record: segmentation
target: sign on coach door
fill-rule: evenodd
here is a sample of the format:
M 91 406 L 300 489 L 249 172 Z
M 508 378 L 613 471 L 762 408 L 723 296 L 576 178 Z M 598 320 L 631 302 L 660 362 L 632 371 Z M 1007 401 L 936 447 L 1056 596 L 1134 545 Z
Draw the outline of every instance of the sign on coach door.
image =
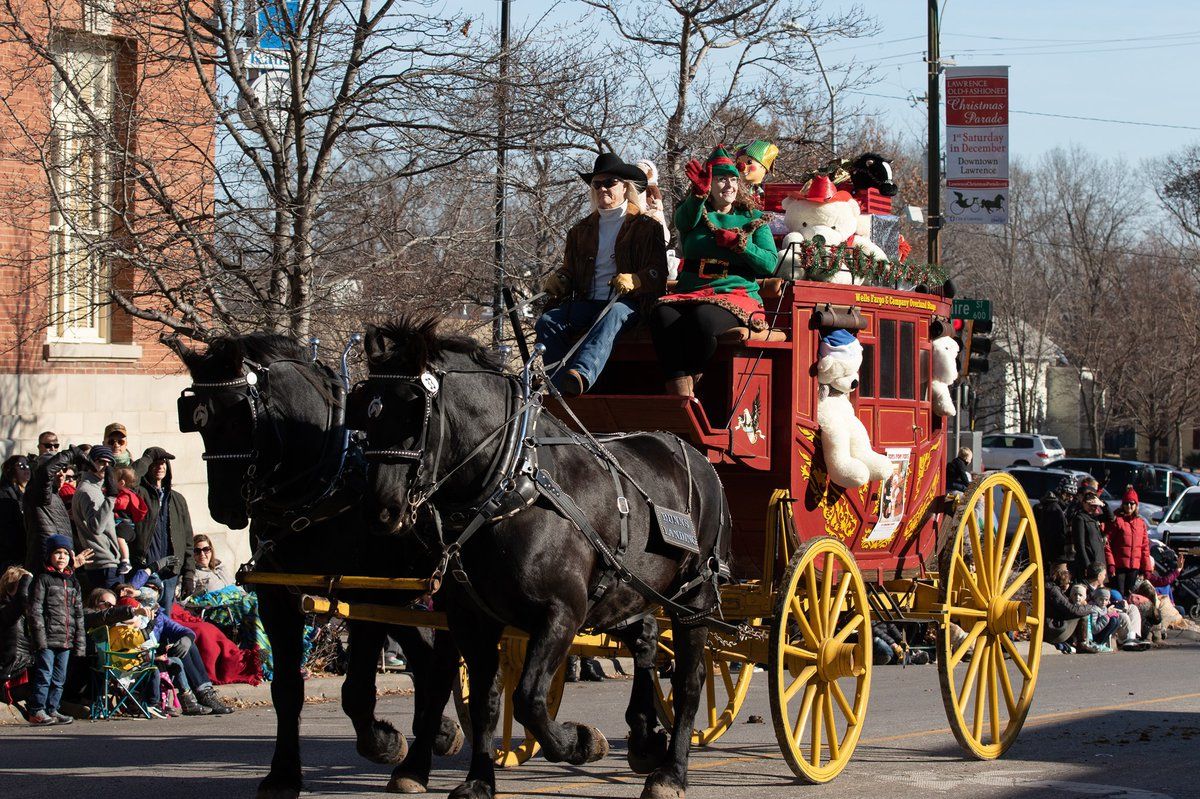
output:
M 945 72 L 946 122 L 946 179 L 945 216 L 947 221 L 983 224 L 1006 224 L 1009 198 L 1008 66 L 994 67 L 947 67 Z

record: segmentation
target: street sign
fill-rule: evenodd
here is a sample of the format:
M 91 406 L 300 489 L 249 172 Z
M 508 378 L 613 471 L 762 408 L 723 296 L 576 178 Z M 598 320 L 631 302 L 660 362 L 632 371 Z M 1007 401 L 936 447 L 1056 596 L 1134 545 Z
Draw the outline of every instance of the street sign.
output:
M 992 314 L 991 301 L 987 299 L 957 298 L 952 301 L 951 317 L 955 319 L 978 321 L 991 320 Z

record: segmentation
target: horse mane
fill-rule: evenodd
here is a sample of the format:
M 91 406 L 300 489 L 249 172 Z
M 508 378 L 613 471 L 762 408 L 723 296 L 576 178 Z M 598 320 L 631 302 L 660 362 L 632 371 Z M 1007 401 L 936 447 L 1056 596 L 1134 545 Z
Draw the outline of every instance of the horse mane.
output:
M 241 361 L 245 358 L 266 365 L 279 360 L 309 360 L 308 354 L 298 342 L 284 335 L 264 332 L 253 332 L 245 334 L 224 336 L 213 339 L 204 352 L 192 350 L 185 351 L 182 356 L 187 366 L 194 376 L 206 379 L 218 378 L 240 368 Z
M 444 320 L 442 315 L 415 312 L 397 315 L 380 324 L 367 326 L 366 347 L 368 362 L 372 367 L 399 363 L 416 373 L 424 371 L 432 364 L 442 361 L 451 355 L 462 355 L 481 368 L 502 371 L 503 362 L 499 355 L 471 337 L 459 334 L 442 334 L 439 329 Z

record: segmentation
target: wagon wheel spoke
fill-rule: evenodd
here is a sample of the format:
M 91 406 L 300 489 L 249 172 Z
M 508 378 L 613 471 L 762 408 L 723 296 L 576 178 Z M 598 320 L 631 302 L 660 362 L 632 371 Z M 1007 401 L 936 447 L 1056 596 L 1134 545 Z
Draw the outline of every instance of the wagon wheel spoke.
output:
M 966 562 L 959 553 L 955 553 L 951 568 L 956 570 L 955 576 L 960 575 L 967 584 L 971 594 L 972 601 L 976 603 L 977 608 L 983 609 L 986 608 L 986 602 L 984 594 Z
M 735 694 L 735 689 L 734 682 L 732 678 L 731 666 L 728 660 L 721 660 L 718 665 L 726 691 L 727 697 L 732 698 Z
M 818 589 L 814 563 L 810 563 L 805 570 L 805 577 L 807 593 L 808 613 L 808 620 L 811 624 L 811 629 L 817 634 L 813 641 L 819 641 L 825 637 L 825 629 L 816 605 L 818 595 Z
M 848 573 L 842 575 L 839 585 L 837 594 L 829 609 L 827 617 L 827 628 L 832 630 L 845 605 L 845 601 L 850 587 L 851 578 Z
M 988 696 L 992 739 L 992 743 L 999 743 L 1000 735 L 999 690 L 999 677 L 998 672 L 1004 669 L 1004 660 L 999 647 L 993 647 L 991 651 L 991 667 L 989 671 Z
M 991 589 L 993 594 L 998 584 L 992 576 L 995 570 L 995 546 L 1000 533 L 996 530 L 995 507 L 995 489 L 987 489 L 984 494 L 984 515 L 982 531 L 984 536 L 983 544 L 984 550 L 983 569 L 977 562 L 976 570 L 977 574 L 982 571 Z
M 834 557 L 832 553 L 827 553 L 824 560 L 824 569 L 822 577 L 822 584 L 821 603 L 818 610 L 825 610 L 824 618 L 821 619 L 824 625 L 824 632 L 827 636 L 833 628 L 833 620 L 829 618 L 829 610 L 832 606 L 831 597 L 832 593 Z
M 983 662 L 982 656 L 986 653 L 989 643 L 988 638 L 984 637 L 976 640 L 971 662 L 966 672 L 960 692 L 960 698 L 959 705 L 962 712 L 966 711 L 978 674 Z
M 1019 652 L 1014 644 L 1008 637 L 1004 635 L 997 637 L 1003 647 L 1008 653 L 1026 680 L 1033 678 L 1033 673 L 1025 659 Z
M 985 562 L 978 519 L 972 511 L 968 520 L 968 529 L 975 567 L 974 576 L 968 580 L 974 590 L 983 589 L 988 593 L 980 592 L 977 596 L 981 600 L 991 593 L 988 578 L 988 571 L 984 564 Z M 972 574 L 970 569 L 964 569 L 964 575 Z M 976 584 L 976 576 L 981 584 Z M 955 554 L 961 560 L 961 555 Z
M 1038 565 L 1035 563 L 1031 563 L 1014 579 L 1012 583 L 1008 585 L 1000 595 L 1001 600 L 1010 600 L 1017 591 L 1028 582 L 1031 577 L 1038 571 Z
M 816 652 L 790 644 L 784 644 L 784 653 L 791 658 L 797 658 L 801 660 L 815 662 L 818 656 Z
M 1007 709 L 1010 716 L 1016 712 L 1016 700 L 1010 675 L 1008 671 L 1006 662 L 1002 652 L 998 659 L 998 671 Z
M 812 713 L 810 764 L 815 768 L 819 768 L 821 759 L 824 693 L 823 687 L 818 687 L 816 698 L 817 706 Z
M 789 685 L 783 693 L 784 702 L 785 704 L 793 698 L 800 688 L 810 684 L 811 679 L 817 672 L 816 666 L 809 666 L 800 672 L 800 673 Z M 799 732 L 797 732 L 795 737 L 799 737 Z
M 1001 569 L 1001 555 L 1005 553 L 1005 547 L 1007 543 L 1008 531 L 1008 525 L 1014 497 L 1011 492 L 1002 488 L 1003 499 L 997 528 L 993 537 L 992 568 L 993 585 L 1004 585 L 1004 573 Z
M 1018 527 L 1009 545 L 1009 549 L 997 577 L 1002 585 L 1006 580 L 1013 568 L 1028 525 L 1028 519 L 1022 518 L 1019 523 Z
M 809 682 L 806 687 L 804 694 L 793 730 L 793 738 L 797 744 L 802 740 L 805 725 L 812 707 L 817 690 L 817 684 L 814 682 Z
M 972 736 L 977 740 L 981 740 L 984 706 L 989 679 L 986 673 L 990 665 L 991 650 L 994 645 L 990 640 L 985 638 L 980 641 L 980 646 L 975 653 L 972 666 L 978 664 L 979 668 L 975 670 L 975 679 L 973 685 L 977 685 L 974 698 L 974 715 L 972 729 Z M 964 686 L 964 710 L 972 697 L 970 687 Z
M 717 716 L 716 691 L 716 684 L 715 675 L 713 669 L 713 661 L 711 650 L 707 648 L 705 649 L 706 687 L 706 697 L 708 705 L 708 725 L 710 728 L 716 726 Z
M 986 622 L 982 621 L 976 623 L 972 629 L 968 632 L 967 637 L 951 655 L 948 661 L 948 665 L 951 670 L 958 665 L 971 647 L 986 628 Z
M 824 705 L 824 718 L 826 737 L 829 748 L 829 756 L 831 760 L 836 760 L 840 754 L 840 742 L 838 738 L 838 730 L 834 721 L 833 700 L 830 688 L 834 683 L 830 682 L 823 693 Z
M 841 710 L 849 726 L 857 726 L 858 722 L 857 714 L 853 710 L 840 686 L 837 681 L 830 682 L 831 691 Z
M 958 616 L 973 619 L 986 619 L 988 615 L 986 611 L 978 609 L 958 607 L 956 606 L 948 609 L 947 614 L 953 617 Z
M 862 613 L 856 613 L 845 626 L 834 636 L 833 641 L 836 643 L 844 643 L 849 636 L 863 625 L 865 618 Z
M 814 646 L 818 645 L 821 637 L 809 622 L 807 615 L 798 597 L 792 596 L 789 603 L 791 613 L 801 630 L 804 640 L 810 643 Z

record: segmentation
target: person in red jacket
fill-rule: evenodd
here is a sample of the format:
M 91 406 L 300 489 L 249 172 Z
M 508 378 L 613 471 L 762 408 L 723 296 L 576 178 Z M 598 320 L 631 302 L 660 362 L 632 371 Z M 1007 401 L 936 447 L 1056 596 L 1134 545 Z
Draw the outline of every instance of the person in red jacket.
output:
M 1153 564 L 1150 553 L 1147 523 L 1137 514 L 1139 498 L 1135 490 L 1130 486 L 1124 495 L 1122 504 L 1115 517 L 1105 524 L 1106 543 L 1105 550 L 1110 582 L 1123 596 L 1130 596 L 1141 575 L 1148 577 L 1153 571 Z

